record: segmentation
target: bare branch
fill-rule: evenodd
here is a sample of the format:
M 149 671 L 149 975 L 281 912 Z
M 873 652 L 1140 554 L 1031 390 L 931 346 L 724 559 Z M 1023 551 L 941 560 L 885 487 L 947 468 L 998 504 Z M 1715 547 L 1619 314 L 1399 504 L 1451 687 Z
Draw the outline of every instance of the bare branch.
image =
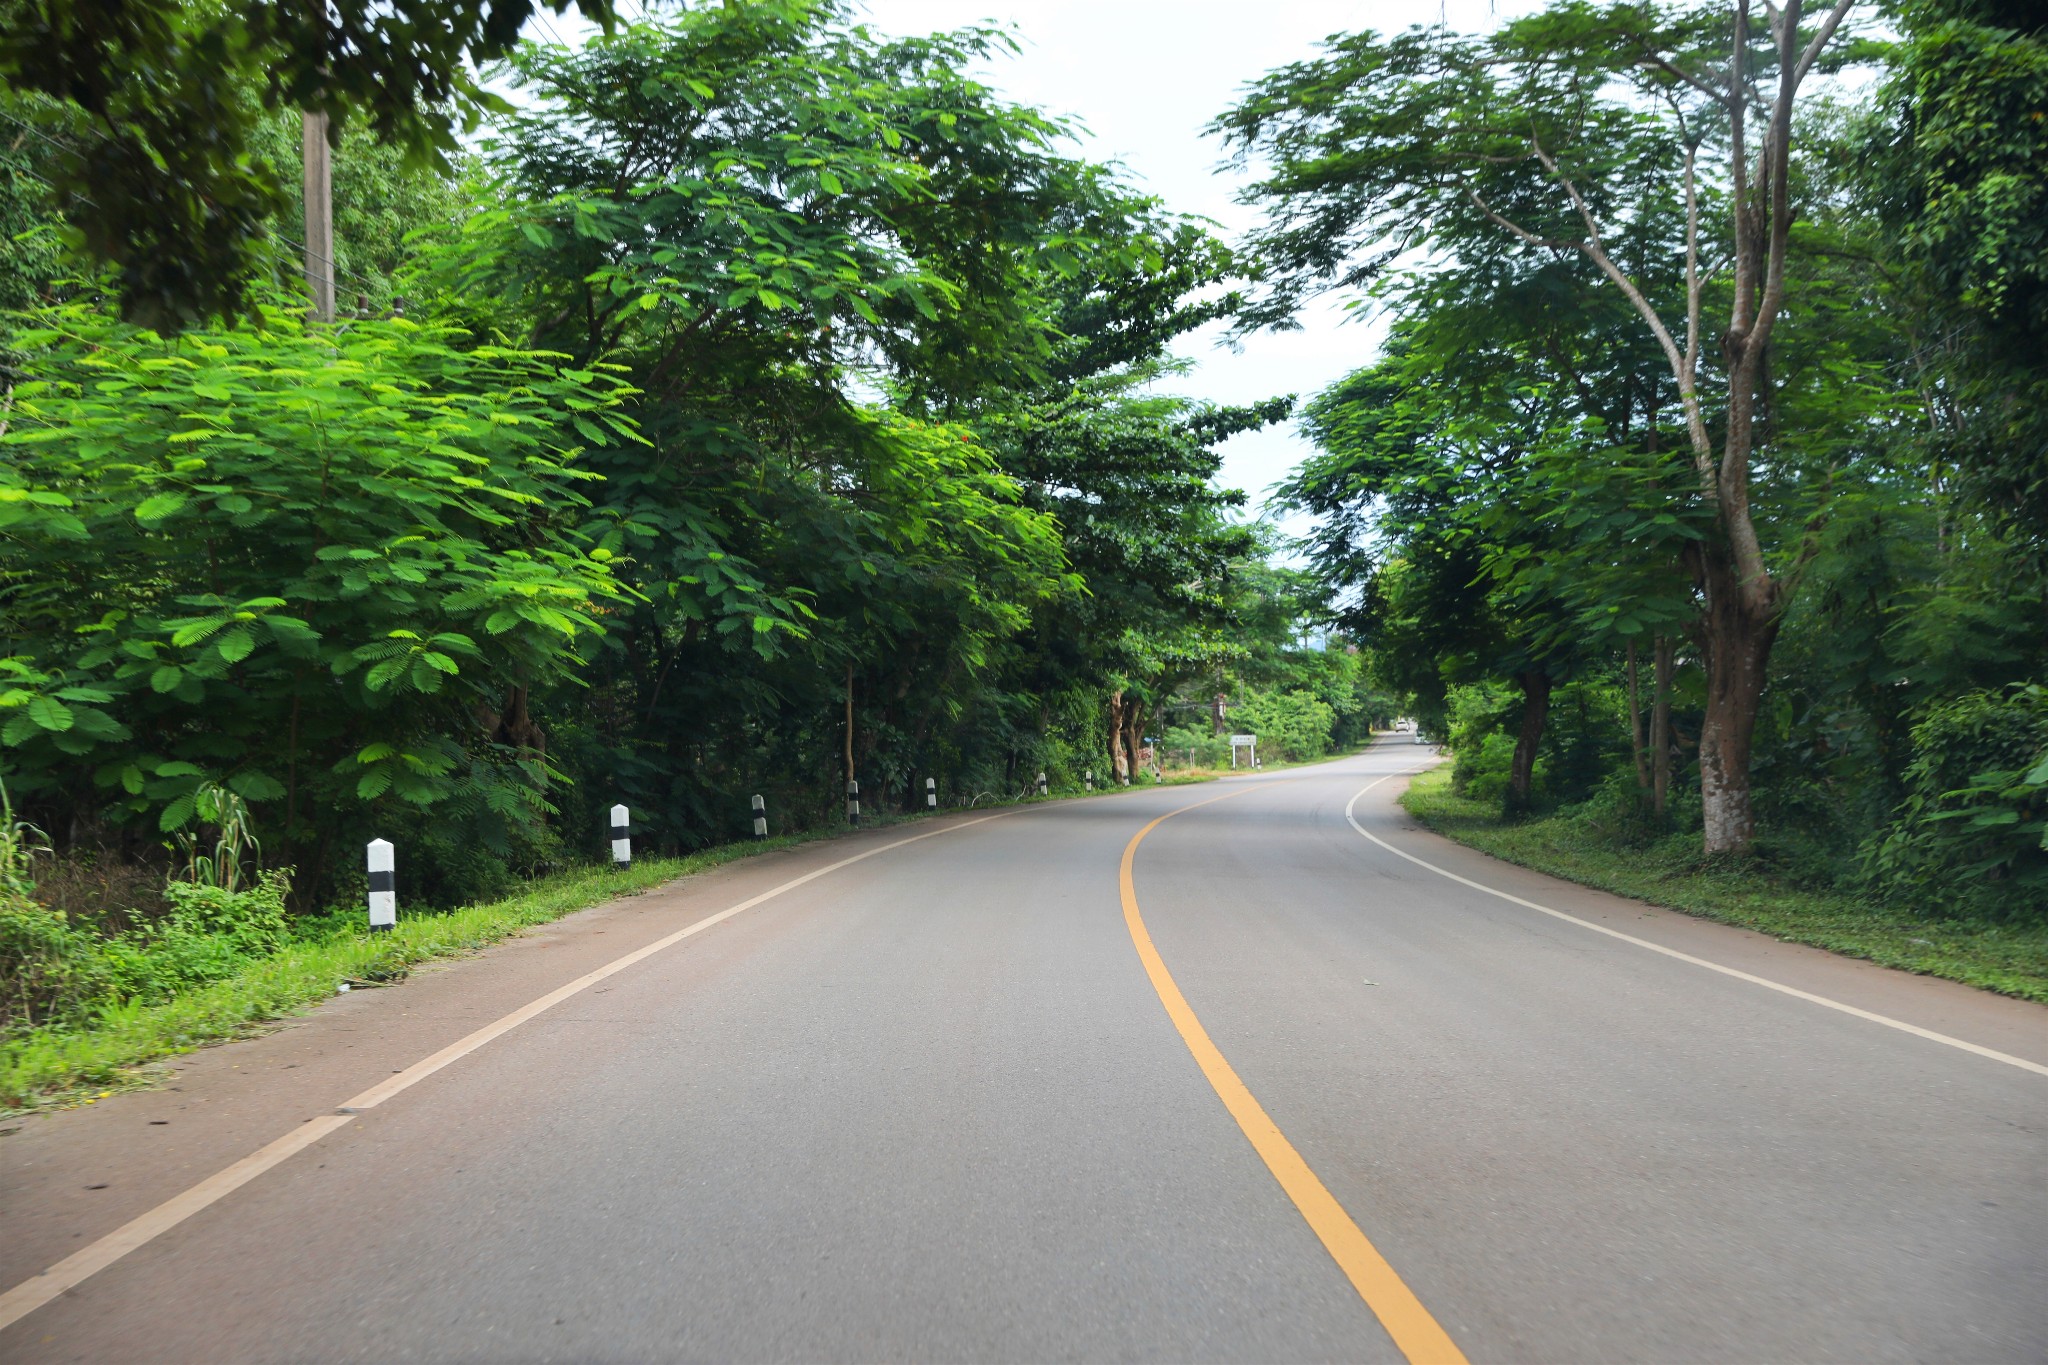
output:
M 1554 158 L 1532 138 L 1532 151 L 1555 181 L 1565 190 L 1586 227 L 1587 239 L 1575 245 L 1617 286 L 1649 326 L 1666 355 L 1686 408 L 1689 438 L 1694 446 L 1696 459 L 1704 456 L 1710 449 L 1692 381 L 1680 349 L 1663 320 L 1631 278 L 1615 264 L 1606 251 L 1596 221 L 1571 179 L 1563 175 Z
M 1762 295 L 1754 319 L 1743 335 L 1742 367 L 1754 374 L 1783 302 L 1792 213 L 1789 172 L 1792 113 L 1798 85 L 1798 74 L 1793 52 L 1802 0 L 1789 0 L 1779 33 L 1780 80 L 1763 149 L 1759 157 L 1758 178 L 1770 217 L 1765 252 Z M 1838 11 L 1852 1 L 1839 0 Z
M 1703 78 L 1683 69 L 1654 51 L 1645 43 L 1639 43 L 1639 49 L 1645 61 L 1651 68 L 1662 72 L 1703 94 L 1725 107 L 1735 96 L 1734 92 L 1716 88 Z
M 1747 332 L 1753 291 L 1753 261 L 1747 246 L 1746 216 L 1750 213 L 1745 121 L 1746 101 L 1740 96 L 1748 81 L 1745 73 L 1749 12 L 1747 0 L 1735 0 L 1731 56 L 1730 87 L 1736 98 L 1730 103 L 1730 157 L 1732 184 L 1732 210 L 1735 262 L 1734 296 L 1730 328 L 1731 335 Z
M 1802 82 L 1813 64 L 1832 38 L 1836 30 L 1854 4 L 1854 0 L 1837 0 L 1836 4 L 1823 21 L 1815 35 L 1798 58 L 1792 81 L 1795 87 Z
M 1699 210 L 1696 168 L 1698 146 L 1688 141 L 1685 156 L 1684 181 L 1686 216 L 1686 341 L 1681 372 L 1677 377 L 1682 400 L 1685 404 L 1696 467 L 1703 485 L 1711 492 L 1714 482 L 1714 465 L 1699 411 L 1695 388 L 1700 353 L 1702 324 L 1702 284 L 1699 266 Z
M 1582 244 L 1540 237 L 1495 211 L 1474 188 L 1466 186 L 1467 193 L 1472 202 L 1491 222 L 1501 227 L 1526 244 L 1557 250 L 1579 250 Z

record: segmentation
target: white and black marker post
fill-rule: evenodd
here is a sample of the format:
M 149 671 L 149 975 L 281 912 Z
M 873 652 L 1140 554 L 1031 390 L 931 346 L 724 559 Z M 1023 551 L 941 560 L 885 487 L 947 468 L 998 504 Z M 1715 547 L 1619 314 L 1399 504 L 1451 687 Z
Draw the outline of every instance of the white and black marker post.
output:
M 1091 793 L 1093 788 L 1092 779 L 1092 769 L 1084 770 L 1084 789 Z
M 610 839 L 612 859 L 615 865 L 623 868 L 629 865 L 631 860 L 631 836 L 628 807 L 618 803 L 610 809 Z
M 860 819 L 860 805 L 858 797 L 859 790 L 858 781 L 850 779 L 847 784 L 847 819 L 849 824 L 858 826 Z
M 396 913 L 394 845 L 385 839 L 375 839 L 367 847 L 368 894 L 367 898 L 369 926 L 372 932 L 388 932 L 394 928 Z
M 753 816 L 753 830 L 756 838 L 766 838 L 768 831 L 764 797 L 759 794 L 754 794 L 751 801 Z
M 935 790 L 935 778 L 928 777 L 926 781 L 926 790 L 927 808 L 933 810 L 937 808 L 937 800 Z
M 1047 774 L 1042 770 L 1038 773 L 1037 782 L 1037 787 L 1038 795 L 1042 797 L 1047 796 L 1049 792 Z

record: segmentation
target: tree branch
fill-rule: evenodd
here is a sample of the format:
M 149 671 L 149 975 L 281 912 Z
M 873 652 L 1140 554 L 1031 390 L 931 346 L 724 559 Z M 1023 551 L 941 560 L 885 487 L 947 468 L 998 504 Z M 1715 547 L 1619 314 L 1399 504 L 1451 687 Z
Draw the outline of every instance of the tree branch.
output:
M 1489 220 L 1507 231 L 1526 244 L 1557 250 L 1579 250 L 1582 244 L 1540 237 L 1501 215 L 1490 207 L 1476 189 L 1467 186 L 1466 191 L 1472 202 Z
M 1690 371 L 1686 367 L 1684 356 L 1665 323 L 1631 278 L 1612 261 L 1605 249 L 1596 220 L 1569 177 L 1564 176 L 1553 157 L 1532 136 L 1531 149 L 1549 174 L 1563 187 L 1586 227 L 1587 238 L 1574 246 L 1589 257 L 1619 289 L 1648 324 L 1670 363 L 1687 415 L 1688 434 L 1698 458 L 1711 449 L 1699 409 Z
M 1672 77 L 1725 107 L 1737 93 L 1715 88 L 1703 78 L 1686 71 L 1656 52 L 1639 39 L 1638 46 L 1642 57 L 1649 66 Z
M 1703 486 L 1711 493 L 1714 482 L 1713 462 L 1699 414 L 1695 388 L 1701 345 L 1702 317 L 1702 284 L 1699 266 L 1699 211 L 1696 171 L 1698 146 L 1688 142 L 1685 157 L 1684 180 L 1686 216 L 1685 278 L 1686 300 L 1686 342 L 1681 373 L 1676 376 L 1687 415 L 1689 435 L 1693 446 L 1695 465 Z
M 1813 64 L 1832 38 L 1836 30 L 1854 4 L 1854 0 L 1839 0 L 1823 21 L 1819 29 L 1797 60 L 1793 81 L 1795 87 L 1802 82 Z

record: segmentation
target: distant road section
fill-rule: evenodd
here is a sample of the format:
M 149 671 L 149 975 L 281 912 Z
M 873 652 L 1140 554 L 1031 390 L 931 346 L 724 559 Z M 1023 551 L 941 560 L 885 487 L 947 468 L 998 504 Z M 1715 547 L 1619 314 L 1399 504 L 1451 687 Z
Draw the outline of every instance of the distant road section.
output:
M 30 1121 L 0 1143 L 0 1358 L 11 1362 L 844 1360 L 2043 1361 L 2048 1345 L 2048 1011 L 1649 908 L 1499 864 L 1414 828 L 1391 800 L 1427 754 L 1404 738 L 1321 767 L 943 820 L 772 854 L 590 912 L 390 990 L 352 993 L 272 1036 L 192 1055 L 168 1087 Z

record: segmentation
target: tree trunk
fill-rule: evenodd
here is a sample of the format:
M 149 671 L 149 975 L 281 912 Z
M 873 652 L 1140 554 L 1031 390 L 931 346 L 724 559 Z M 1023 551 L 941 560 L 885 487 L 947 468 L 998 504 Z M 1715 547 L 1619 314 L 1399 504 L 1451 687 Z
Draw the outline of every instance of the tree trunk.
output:
M 1637 646 L 1632 639 L 1627 646 L 1627 690 L 1631 744 L 1635 775 L 1638 789 L 1639 803 L 1648 803 L 1651 798 L 1652 782 L 1648 750 L 1645 740 L 1643 714 L 1640 695 L 1637 652 Z
M 1520 676 L 1518 681 L 1525 694 L 1520 729 L 1512 762 L 1509 785 L 1504 805 L 1506 813 L 1517 814 L 1528 811 L 1532 802 L 1533 768 L 1547 718 L 1553 681 L 1545 670 L 1534 670 Z
M 1126 755 L 1124 744 L 1124 690 L 1118 689 L 1112 695 L 1109 702 L 1110 723 L 1109 752 L 1112 773 L 1118 778 L 1127 780 L 1132 765 Z
M 1754 733 L 1765 683 L 1767 660 L 1783 618 L 1773 601 L 1763 610 L 1744 593 L 1731 568 L 1710 566 L 1708 601 L 1701 641 L 1706 656 L 1708 697 L 1700 738 L 1700 774 L 1703 810 L 1703 847 L 1707 855 L 1748 853 L 1754 837 L 1750 766 Z
M 1674 642 L 1669 636 L 1658 636 L 1654 642 L 1653 663 L 1653 691 L 1649 745 L 1651 765 L 1651 801 L 1653 812 L 1660 818 L 1666 814 L 1671 771 L 1671 686 L 1674 657 Z
M 529 687 L 519 683 L 508 690 L 502 709 L 494 712 L 480 705 L 478 711 L 482 727 L 493 742 L 543 758 L 546 751 L 546 736 L 529 713 Z
M 844 745 L 845 779 L 850 788 L 855 779 L 854 681 L 854 665 L 850 659 L 846 667 L 845 700 L 845 730 Z
M 1139 766 L 1143 735 L 1143 723 L 1145 712 L 1141 702 L 1135 699 L 1125 701 L 1123 714 L 1124 742 L 1129 761 L 1128 779 L 1135 780 Z

